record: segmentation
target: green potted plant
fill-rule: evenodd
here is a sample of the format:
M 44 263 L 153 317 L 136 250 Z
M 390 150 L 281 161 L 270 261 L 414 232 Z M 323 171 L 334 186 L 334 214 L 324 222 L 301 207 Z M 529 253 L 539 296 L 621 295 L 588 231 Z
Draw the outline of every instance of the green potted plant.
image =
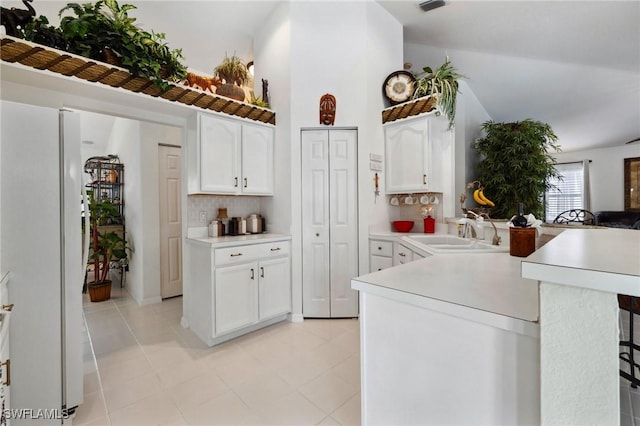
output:
M 247 83 L 249 78 L 249 74 L 245 64 L 244 64 L 240 58 L 235 55 L 229 57 L 225 55 L 225 57 L 222 62 L 214 69 L 213 74 L 223 80 L 223 84 L 217 88 L 216 93 L 222 96 L 229 97 L 243 102 L 245 98 L 245 93 L 241 86 Z
M 447 57 L 445 63 L 434 71 L 429 67 L 424 67 L 422 73 L 415 75 L 416 79 L 416 88 L 413 97 L 415 99 L 426 96 L 433 96 L 437 98 L 437 104 L 445 115 L 449 120 L 449 130 L 453 127 L 455 122 L 456 100 L 459 85 L 458 80 L 465 77 L 457 72 Z
M 84 4 L 70 3 L 60 10 L 60 15 L 67 11 L 72 11 L 72 15 L 61 18 L 60 29 L 68 44 L 68 51 L 97 60 L 128 68 L 133 75 L 150 79 L 163 90 L 167 90 L 169 85 L 165 80 L 175 82 L 185 80 L 187 69 L 183 62 L 182 49 L 170 49 L 166 42 L 164 33 L 159 33 L 143 31 L 136 23 L 136 18 L 129 16 L 128 11 L 137 8 L 129 4 L 119 5 L 116 0 L 99 0 L 94 3 Z
M 97 302 L 110 299 L 111 289 L 111 281 L 109 278 L 109 272 L 113 261 L 123 261 L 127 259 L 127 245 L 126 240 L 115 231 L 110 231 L 100 232 L 100 226 L 116 223 L 120 223 L 121 217 L 117 207 L 107 201 L 98 201 L 92 198 L 89 204 L 90 216 L 90 227 L 91 237 L 90 248 L 92 251 L 90 258 L 93 262 L 93 281 L 87 284 L 91 302 Z
M 495 206 L 491 208 L 491 216 L 501 218 L 510 218 L 517 213 L 518 203 L 523 203 L 525 213 L 533 213 L 537 218 L 544 217 L 543 195 L 551 186 L 548 179 L 559 176 L 555 168 L 556 160 L 548 153 L 552 151 L 559 152 L 561 147 L 557 144 L 557 137 L 547 123 L 527 119 L 519 122 L 499 123 L 491 121 L 486 122 L 481 126 L 486 135 L 478 140 L 472 145 L 481 158 L 477 167 L 478 181 L 482 182 L 486 191 L 491 194 L 491 198 Z

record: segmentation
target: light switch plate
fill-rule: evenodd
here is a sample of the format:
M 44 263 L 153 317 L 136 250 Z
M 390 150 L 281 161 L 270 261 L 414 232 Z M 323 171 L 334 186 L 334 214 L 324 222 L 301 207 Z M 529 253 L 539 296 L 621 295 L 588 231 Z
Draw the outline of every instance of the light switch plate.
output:
M 370 153 L 370 160 L 373 161 L 378 162 L 382 162 L 383 158 L 382 155 L 378 154 Z
M 370 170 L 378 171 L 382 171 L 382 164 L 379 162 L 371 161 L 370 164 Z

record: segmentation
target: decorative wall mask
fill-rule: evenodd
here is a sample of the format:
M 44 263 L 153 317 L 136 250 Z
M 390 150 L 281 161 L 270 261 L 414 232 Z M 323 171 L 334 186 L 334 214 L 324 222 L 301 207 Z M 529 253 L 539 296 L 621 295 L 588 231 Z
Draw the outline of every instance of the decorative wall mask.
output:
M 320 124 L 328 125 L 332 125 L 334 124 L 336 109 L 336 100 L 334 96 L 328 93 L 322 96 L 320 100 Z

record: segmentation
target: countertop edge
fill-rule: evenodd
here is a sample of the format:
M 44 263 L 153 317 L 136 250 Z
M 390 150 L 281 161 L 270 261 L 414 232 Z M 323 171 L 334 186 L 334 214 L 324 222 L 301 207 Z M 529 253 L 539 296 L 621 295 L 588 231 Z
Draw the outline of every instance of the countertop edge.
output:
M 480 323 L 507 331 L 516 333 L 536 338 L 540 338 L 540 330 L 539 323 L 534 322 L 524 319 L 516 318 L 471 307 L 436 299 L 426 296 L 417 295 L 399 290 L 381 286 L 356 279 L 352 279 L 352 288 L 366 293 L 422 308 L 431 310 L 462 319 Z
M 239 246 L 241 245 L 265 243 L 283 241 L 287 241 L 292 239 L 291 235 L 281 234 L 249 234 L 245 235 L 236 236 L 214 237 L 192 238 L 187 237 L 186 242 L 198 245 L 205 245 L 214 248 Z

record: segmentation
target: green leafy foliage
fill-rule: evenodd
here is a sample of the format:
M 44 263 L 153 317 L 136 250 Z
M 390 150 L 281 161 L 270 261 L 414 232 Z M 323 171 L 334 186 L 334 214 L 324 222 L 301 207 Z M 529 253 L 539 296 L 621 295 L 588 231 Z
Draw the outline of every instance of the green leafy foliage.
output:
M 165 91 L 170 87 L 167 81 L 172 82 L 182 81 L 186 76 L 187 68 L 182 62 L 184 58 L 181 49 L 170 49 L 166 43 L 165 34 L 143 31 L 136 23 L 136 18 L 129 15 L 129 11 L 137 8 L 133 5 L 127 4 L 119 5 L 116 0 L 99 0 L 94 3 L 69 3 L 58 12 L 61 18 L 59 28 L 49 26 L 46 17 L 41 17 L 36 20 L 24 31 L 25 39 L 80 55 L 98 61 L 105 61 L 106 50 L 112 52 L 133 75 L 149 79 Z
M 462 78 L 467 78 L 463 75 L 459 74 L 455 68 L 447 58 L 444 64 L 434 71 L 429 67 L 423 67 L 423 73 L 415 75 L 417 82 L 415 91 L 413 97 L 415 99 L 426 96 L 436 96 L 438 100 L 438 105 L 449 120 L 449 129 L 453 128 L 455 122 L 456 100 L 457 94 L 459 90 L 458 80 Z
M 499 218 L 509 218 L 516 214 L 518 203 L 523 202 L 525 214 L 532 213 L 539 218 L 544 215 L 543 196 L 545 191 L 551 187 L 548 179 L 559 176 L 555 168 L 556 160 L 548 153 L 552 151 L 559 152 L 561 147 L 557 144 L 557 137 L 549 125 L 538 121 L 527 119 L 519 122 L 505 123 L 485 122 L 482 127 L 485 133 L 484 137 L 477 140 L 473 146 L 482 159 L 478 165 L 478 175 L 477 180 L 483 183 L 486 193 L 496 205 L 492 210 L 491 216 Z
M 95 262 L 94 269 L 94 283 L 102 283 L 107 280 L 111 261 L 118 260 L 126 259 L 129 248 L 125 239 L 113 231 L 105 232 L 99 232 L 99 225 L 104 225 L 116 223 L 121 223 L 121 216 L 117 207 L 106 201 L 97 201 L 91 197 L 89 207 L 91 218 L 90 223 L 91 237 L 90 248 L 94 251 L 90 258 Z
M 240 58 L 235 55 L 229 57 L 226 55 L 222 62 L 214 70 L 214 74 L 218 77 L 224 80 L 228 84 L 236 84 L 241 86 L 247 82 L 249 78 L 249 74 L 245 64 L 244 64 Z

